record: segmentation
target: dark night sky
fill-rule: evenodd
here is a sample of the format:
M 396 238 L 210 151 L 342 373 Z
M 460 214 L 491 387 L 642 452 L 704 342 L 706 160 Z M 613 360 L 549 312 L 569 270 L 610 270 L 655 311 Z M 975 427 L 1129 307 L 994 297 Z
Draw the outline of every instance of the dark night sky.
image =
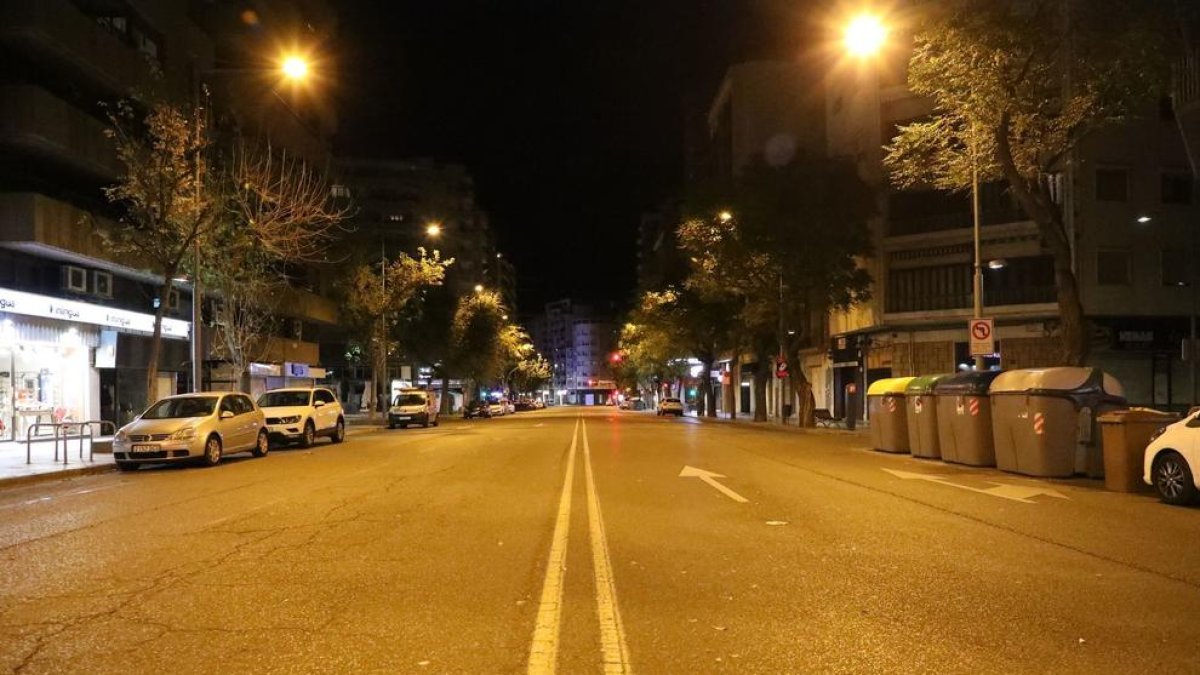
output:
M 337 2 L 342 27 L 338 55 L 339 153 L 375 157 L 428 157 L 464 163 L 475 177 L 479 202 L 490 216 L 502 249 L 517 265 L 521 308 L 533 312 L 545 301 L 567 296 L 594 302 L 628 302 L 635 280 L 637 222 L 641 212 L 662 200 L 681 180 L 685 100 L 694 99 L 702 106 L 711 98 L 726 66 L 737 59 L 793 57 L 805 28 L 795 0 L 438 0 L 383 2 Z

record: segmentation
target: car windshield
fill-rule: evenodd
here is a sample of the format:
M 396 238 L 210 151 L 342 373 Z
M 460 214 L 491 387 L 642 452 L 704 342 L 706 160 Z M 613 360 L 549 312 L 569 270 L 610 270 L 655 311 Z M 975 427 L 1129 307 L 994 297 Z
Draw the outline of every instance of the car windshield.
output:
M 212 414 L 217 398 L 212 396 L 198 397 L 191 397 L 164 399 L 158 402 L 145 411 L 142 416 L 143 419 L 161 419 L 205 417 Z
M 263 408 L 278 407 L 288 407 L 305 406 L 309 405 L 309 398 L 311 393 L 307 391 L 274 391 L 265 393 L 258 399 L 258 405 Z
M 395 406 L 409 406 L 422 405 L 425 403 L 425 399 L 424 395 L 412 393 L 414 394 L 403 394 L 399 395 L 394 399 L 393 404 Z

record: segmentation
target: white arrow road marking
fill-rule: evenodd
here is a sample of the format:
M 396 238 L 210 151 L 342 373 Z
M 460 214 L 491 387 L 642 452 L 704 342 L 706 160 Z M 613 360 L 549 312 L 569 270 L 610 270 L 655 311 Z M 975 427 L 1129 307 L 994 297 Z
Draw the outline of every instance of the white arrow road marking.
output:
M 629 653 L 617 603 L 617 598 L 610 556 L 592 468 L 585 420 L 582 425 L 583 452 L 585 460 L 586 491 L 588 503 L 589 529 L 592 548 L 597 605 L 604 669 L 606 675 L 625 674 L 631 672 Z
M 1024 503 L 1037 503 L 1031 498 L 1041 495 L 1067 500 L 1070 498 L 1055 490 L 1040 487 L 1005 484 L 987 481 L 995 487 L 985 489 L 964 485 L 950 481 L 949 476 L 909 472 L 884 468 L 884 471 L 904 480 L 923 480 L 977 493 Z
M 555 672 L 558 647 L 559 630 L 562 616 L 563 581 L 565 572 L 574 470 L 580 421 L 577 419 L 571 442 L 565 477 L 560 499 L 540 602 L 531 646 L 527 672 L 533 675 L 551 674 Z
M 714 479 L 719 478 L 724 478 L 724 475 L 685 465 L 678 477 L 695 477 L 714 488 L 734 501 L 741 503 L 748 503 L 748 500 L 729 488 L 721 484 Z

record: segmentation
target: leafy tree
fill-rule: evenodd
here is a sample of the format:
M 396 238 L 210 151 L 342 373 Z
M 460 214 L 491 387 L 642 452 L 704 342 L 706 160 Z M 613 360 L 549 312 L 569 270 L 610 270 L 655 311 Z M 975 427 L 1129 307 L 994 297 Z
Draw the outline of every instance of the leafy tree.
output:
M 457 301 L 449 286 L 443 285 L 423 289 L 421 302 L 411 303 L 402 316 L 398 328 L 399 343 L 405 353 L 419 363 L 432 369 L 432 376 L 442 381 L 441 414 L 451 415 L 453 403 L 452 398 L 449 394 L 454 355 L 452 333 Z
M 759 365 L 754 374 L 755 399 L 763 401 L 771 373 L 768 367 L 773 353 L 780 353 L 790 363 L 789 378 L 799 400 L 800 423 L 811 427 L 814 404 L 811 385 L 799 364 L 803 350 L 823 346 L 826 318 L 831 310 L 846 309 L 869 298 L 871 278 L 858 262 L 871 251 L 867 221 L 873 210 L 873 194 L 850 161 L 801 154 L 784 166 L 773 167 L 760 160 L 750 163 L 735 180 L 731 194 L 724 200 L 732 217 L 694 218 L 679 227 L 680 246 L 689 254 L 693 268 L 686 285 L 704 302 L 716 304 L 715 312 L 736 317 L 733 344 L 755 354 Z M 754 414 L 757 421 L 766 420 L 765 406 L 758 405 Z M 710 344 L 719 344 L 720 333 L 714 333 Z
M 182 109 L 163 101 L 139 101 L 122 101 L 111 109 L 106 134 L 112 141 L 123 172 L 116 184 L 104 190 L 107 200 L 122 207 L 123 212 L 115 227 L 102 229 L 101 234 L 114 253 L 126 254 L 160 279 L 146 378 L 147 405 L 152 402 L 161 350 L 161 322 L 167 307 L 173 281 L 185 266 L 185 259 L 197 243 L 205 239 L 216 224 L 219 210 L 217 175 L 205 170 L 203 154 L 209 143 L 208 129 L 199 111 Z
M 661 386 L 665 383 L 676 381 L 684 376 L 686 370 L 684 366 L 687 353 L 680 343 L 675 326 L 661 310 L 664 301 L 660 294 L 646 293 L 639 304 L 629 315 L 621 331 L 618 344 L 622 358 L 616 369 L 619 381 L 625 386 L 631 386 L 641 391 L 654 391 L 656 396 L 661 395 Z
M 464 382 L 464 398 L 474 395 L 474 391 L 481 385 L 500 378 L 505 360 L 517 349 L 518 337 L 504 318 L 506 311 L 498 293 L 483 290 L 459 299 L 452 324 L 451 341 L 453 352 L 451 367 L 453 371 L 459 373 Z
M 686 287 L 680 288 L 669 288 L 664 291 L 643 293 L 640 309 L 644 315 L 652 316 L 664 324 L 668 337 L 682 355 L 698 359 L 702 363 L 703 372 L 700 383 L 700 391 L 706 416 L 716 417 L 716 393 L 710 374 L 720 353 L 732 343 L 734 331 L 734 322 L 737 311 L 736 305 L 723 301 L 724 295 L 711 296 L 708 300 L 691 288 Z
M 513 368 L 511 381 L 516 393 L 530 393 L 539 390 L 552 376 L 551 364 L 540 353 L 526 354 Z
M 1055 190 L 1081 142 L 1096 131 L 1125 121 L 1153 102 L 1165 90 L 1165 42 L 1169 39 L 1167 3 L 1130 2 L 1126 0 L 951 0 L 930 13 L 917 35 L 909 70 L 908 88 L 934 103 L 930 119 L 904 126 L 888 148 L 886 162 L 898 187 L 927 186 L 950 190 L 969 190 L 973 182 L 1003 179 L 1022 208 L 1036 224 L 1054 262 L 1063 364 L 1082 364 L 1088 355 L 1088 336 L 1076 277 L 1072 269 L 1072 251 L 1083 222 L 1070 232 Z
M 382 403 L 381 391 L 386 394 L 387 384 L 381 381 L 387 376 L 386 365 L 394 343 L 392 337 L 393 329 L 402 313 L 424 288 L 441 284 L 447 267 L 452 264 L 453 259 L 442 260 L 438 251 L 428 255 L 422 247 L 415 258 L 401 252 L 394 259 L 382 261 L 379 265 L 362 265 L 356 268 L 345 285 L 345 305 L 350 321 L 369 335 L 368 349 L 371 359 L 375 392 L 371 412 L 373 418 Z

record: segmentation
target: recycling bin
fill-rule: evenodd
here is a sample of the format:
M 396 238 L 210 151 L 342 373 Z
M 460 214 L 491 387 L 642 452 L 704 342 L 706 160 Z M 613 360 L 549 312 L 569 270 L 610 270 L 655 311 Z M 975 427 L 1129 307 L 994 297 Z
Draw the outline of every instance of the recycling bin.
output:
M 935 384 L 950 375 L 933 375 L 931 376 L 920 376 L 913 379 L 906 388 L 907 426 L 911 454 L 916 457 L 937 459 L 941 457 L 935 396 L 933 390 Z
M 877 379 L 868 389 L 867 396 L 871 438 L 873 448 L 882 452 L 905 453 L 909 452 L 909 442 L 905 401 L 905 389 L 914 378 L 909 377 Z
M 994 466 L 996 462 L 992 428 L 992 415 L 988 394 L 991 383 L 1000 375 L 1002 371 L 972 371 L 960 373 L 939 379 L 933 388 L 936 403 L 939 450 L 943 461 L 974 466 Z
M 1121 385 L 1114 377 L 1098 369 L 1087 367 L 1054 367 L 1008 371 L 997 377 L 990 388 L 997 467 L 1003 470 L 1037 477 L 1067 477 L 1078 473 L 1098 478 L 1103 476 L 1103 438 L 1095 429 L 1095 419 L 1099 414 L 1127 407 Z
M 1143 481 L 1144 457 L 1145 449 L 1154 435 L 1164 427 L 1181 419 L 1178 415 L 1146 408 L 1132 408 L 1127 410 L 1111 411 L 1096 417 L 1100 425 L 1103 444 L 1103 460 L 1105 487 L 1109 490 L 1120 492 L 1138 492 L 1151 490 Z

